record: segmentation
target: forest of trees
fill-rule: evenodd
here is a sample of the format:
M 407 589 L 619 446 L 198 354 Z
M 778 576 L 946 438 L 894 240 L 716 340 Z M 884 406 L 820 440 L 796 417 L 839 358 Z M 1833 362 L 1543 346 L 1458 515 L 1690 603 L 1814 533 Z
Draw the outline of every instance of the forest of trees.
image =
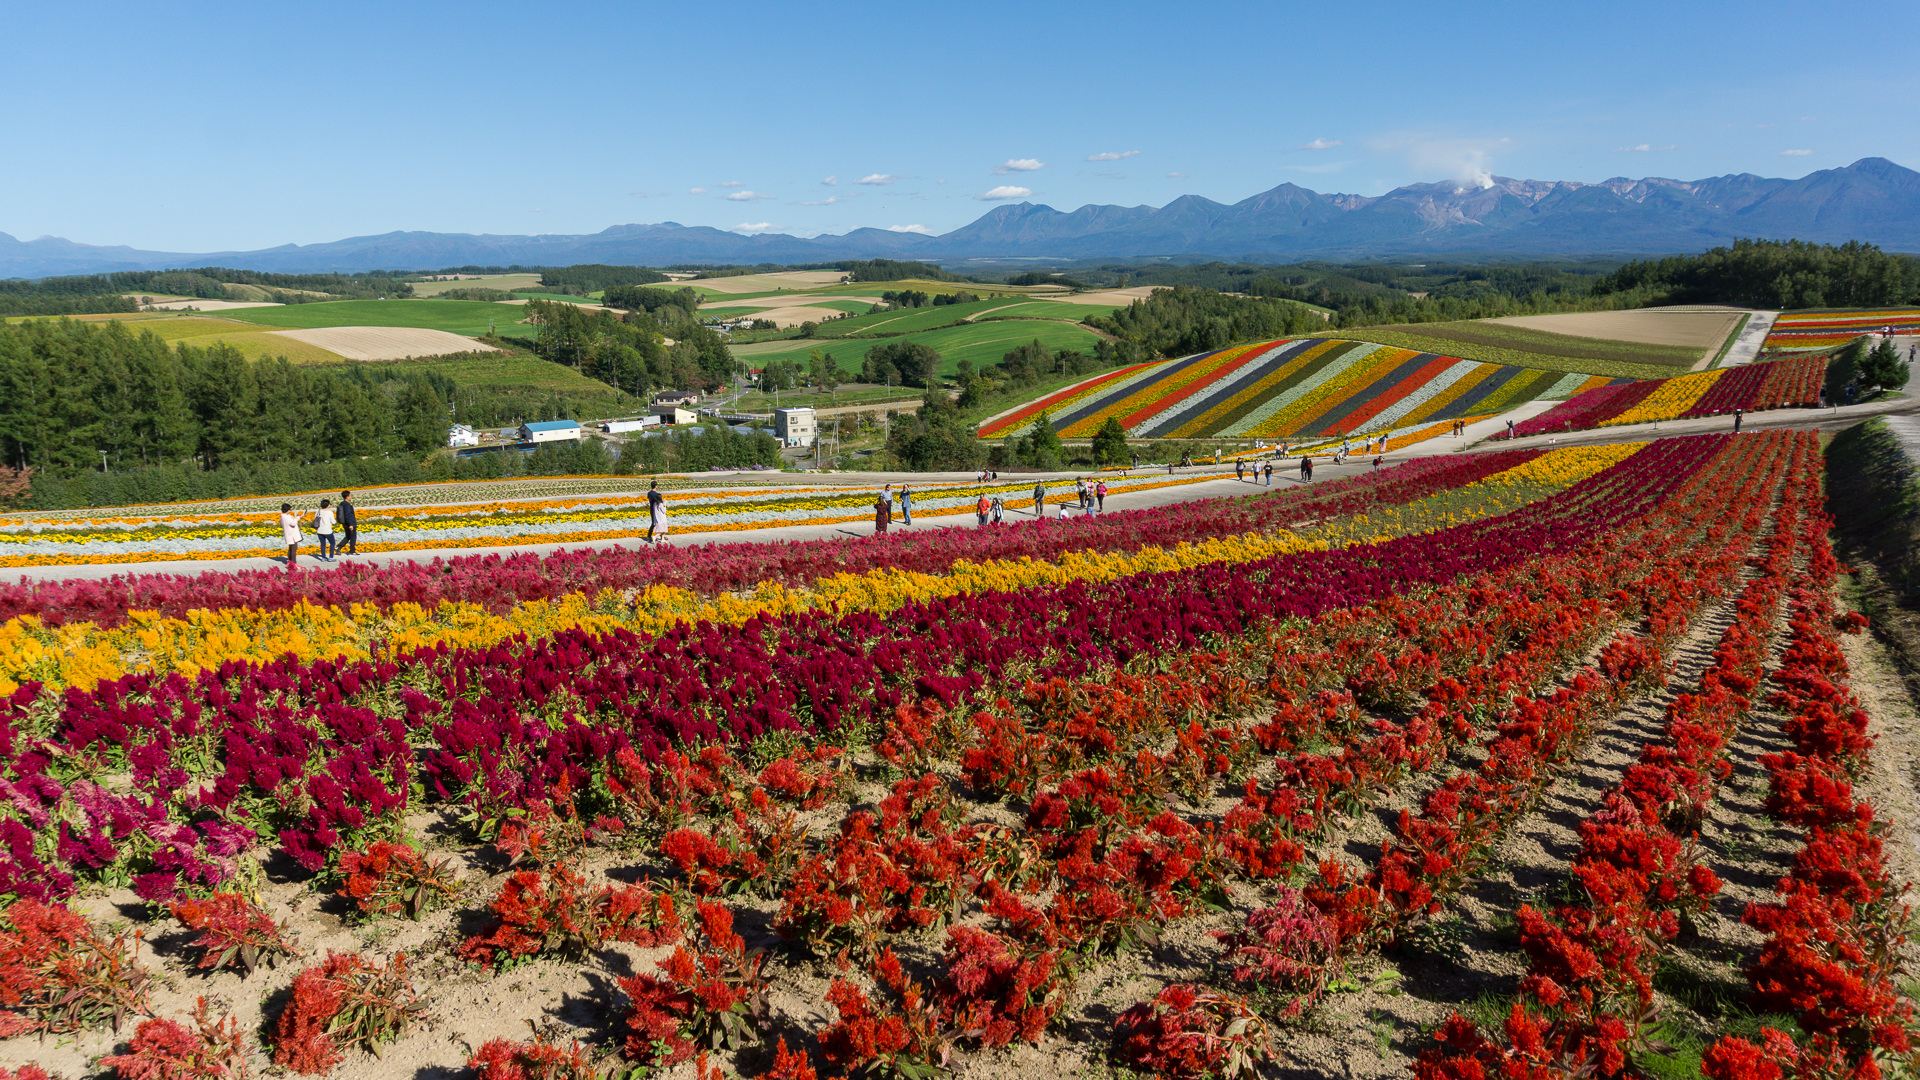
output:
M 935 265 L 926 263 L 883 259 L 845 261 L 833 264 L 834 268 L 848 271 L 852 282 L 881 282 L 912 279 L 947 282 L 963 282 L 971 279 L 947 271 Z
M 617 285 L 606 288 L 602 300 L 602 305 L 630 311 L 641 310 L 656 312 L 667 306 L 675 306 L 690 314 L 700 306 L 702 299 L 696 290 L 689 288 L 670 290 L 650 288 L 639 285 Z
M 530 349 L 541 358 L 570 367 L 626 393 L 642 398 L 658 390 L 683 389 L 711 390 L 731 382 L 736 366 L 724 340 L 717 332 L 700 324 L 686 307 L 668 301 L 652 311 L 634 310 L 620 316 L 562 301 L 531 300 L 527 306 L 530 317 L 541 329 Z M 679 293 L 636 288 L 635 292 L 659 294 L 670 299 Z M 673 339 L 670 347 L 662 339 Z
M 0 280 L 0 316 L 93 314 L 138 311 L 139 304 L 128 295 L 157 294 L 205 299 L 254 298 L 259 293 L 238 293 L 228 285 L 253 286 L 266 291 L 272 300 L 286 304 L 327 300 L 411 296 L 411 286 L 390 273 L 346 274 L 277 274 L 209 267 L 183 270 L 117 272 L 106 274 Z
M 1105 343 L 1103 359 L 1115 365 L 1142 361 L 1158 355 L 1170 357 L 1219 348 L 1237 342 L 1309 333 L 1328 327 L 1320 315 L 1301 305 L 1273 299 L 1237 297 L 1194 286 L 1174 286 L 1105 316 L 1089 317 L 1085 322 L 1119 340 Z
M 670 281 L 667 275 L 656 270 L 642 267 L 595 264 L 582 264 L 561 268 L 548 268 L 541 271 L 540 285 L 546 290 L 563 294 L 584 296 L 615 286 L 634 286 Z
M 1839 247 L 1794 241 L 1737 240 L 1731 247 L 1717 247 L 1700 255 L 1631 262 L 1594 283 L 1593 292 L 1597 296 L 1628 295 L 1649 303 L 1716 303 L 1782 310 L 1834 307 L 1864 307 L 1920 303 L 1920 257 L 1887 254 L 1874 245 L 1853 241 Z

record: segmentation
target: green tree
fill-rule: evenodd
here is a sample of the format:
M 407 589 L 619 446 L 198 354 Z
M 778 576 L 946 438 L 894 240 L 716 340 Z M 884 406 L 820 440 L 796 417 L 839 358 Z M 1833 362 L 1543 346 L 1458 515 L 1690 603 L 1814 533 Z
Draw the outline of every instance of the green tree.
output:
M 945 392 L 937 388 L 929 388 L 924 394 L 921 408 L 916 416 L 900 416 L 890 430 L 887 449 L 904 468 L 914 471 L 971 471 L 978 468 L 987 454 L 966 426 L 954 404 Z
M 445 444 L 448 430 L 446 405 L 435 393 L 425 377 L 415 376 L 408 383 L 395 408 L 395 422 L 401 443 L 410 453 L 421 454 Z
M 1042 410 L 1033 422 L 1031 432 L 1022 439 L 1022 459 L 1031 467 L 1046 469 L 1058 467 L 1062 454 L 1062 445 L 1048 410 Z
M 1901 359 L 1898 350 L 1889 339 L 1882 338 L 1859 363 L 1857 370 L 1859 382 L 1862 388 L 1878 387 L 1893 390 L 1903 388 L 1910 379 L 1910 368 L 1908 363 Z
M 1092 453 L 1095 461 L 1101 464 L 1115 464 L 1127 458 L 1129 451 L 1125 431 L 1117 417 L 1109 416 L 1092 440 Z

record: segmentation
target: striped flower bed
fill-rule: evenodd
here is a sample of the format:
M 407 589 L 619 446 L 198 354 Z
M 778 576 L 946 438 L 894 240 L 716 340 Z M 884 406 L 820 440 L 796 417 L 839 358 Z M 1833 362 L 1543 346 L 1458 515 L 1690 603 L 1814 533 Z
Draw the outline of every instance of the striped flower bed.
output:
M 1793 406 L 1808 407 L 1818 404 L 1827 358 L 1824 354 L 1690 374 L 1662 380 L 1644 380 L 1582 392 L 1549 411 L 1517 425 L 1513 434 L 1518 437 L 1590 428 L 1729 413 L 1737 409 L 1751 411 Z
M 1237 438 L 1288 440 L 1370 436 L 1447 424 L 1458 418 L 1494 415 L 1528 401 L 1561 399 L 1610 382 L 1608 378 L 1491 364 L 1368 343 L 1335 339 L 1285 339 L 1261 342 L 1128 369 L 1071 387 L 982 427 L 983 438 L 1015 434 L 1045 407 L 1058 434 L 1071 438 L 1088 438 L 1114 419 L 1133 437 L 1186 439 Z
M 1778 317 L 1763 345 L 1763 351 L 1770 351 L 1834 347 L 1861 335 L 1882 333 L 1888 330 L 1903 335 L 1920 334 L 1920 308 L 1879 308 L 1806 311 L 1785 313 Z

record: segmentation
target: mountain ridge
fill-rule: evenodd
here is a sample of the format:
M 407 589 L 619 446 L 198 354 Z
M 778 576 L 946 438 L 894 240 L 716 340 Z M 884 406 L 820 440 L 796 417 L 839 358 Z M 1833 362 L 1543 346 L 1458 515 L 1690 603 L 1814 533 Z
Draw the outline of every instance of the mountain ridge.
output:
M 1267 261 L 1462 252 L 1552 255 L 1653 255 L 1697 251 L 1743 237 L 1836 243 L 1857 239 L 1897 251 L 1920 252 L 1920 173 L 1881 157 L 1789 180 L 1742 173 L 1694 180 L 1614 177 L 1601 182 L 1520 180 L 1503 177 L 1406 185 L 1379 196 L 1316 192 L 1289 182 L 1229 204 L 1185 194 L 1160 207 L 1089 204 L 1064 212 L 1036 202 L 1002 203 L 966 225 L 938 236 L 865 227 L 839 235 L 744 234 L 671 222 L 613 225 L 595 234 L 468 234 L 404 230 L 308 245 L 288 244 L 246 252 L 177 253 L 80 244 L 50 235 L 26 242 L 0 232 L 0 277 L 29 277 L 198 266 L 289 272 L 438 269 L 458 265 L 520 265 L 816 262 L 879 257 L 958 262 L 983 259 L 1197 257 Z

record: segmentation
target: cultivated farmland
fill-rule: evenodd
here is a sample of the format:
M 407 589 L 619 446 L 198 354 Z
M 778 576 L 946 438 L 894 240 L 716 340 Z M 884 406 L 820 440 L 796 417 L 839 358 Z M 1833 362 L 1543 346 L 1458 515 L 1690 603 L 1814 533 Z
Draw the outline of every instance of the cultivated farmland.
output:
M 1043 1075 L 1220 1074 L 1239 1061 L 1271 1074 L 1442 1077 L 1576 1075 L 1611 1054 L 1639 1075 L 1734 1077 L 1724 1062 L 1819 1060 L 1851 1073 L 1906 1061 L 1911 988 L 1892 965 L 1903 881 L 1916 875 L 1912 708 L 1890 658 L 1846 603 L 1814 434 L 1779 431 L 1451 455 L 1314 485 L 1059 521 L 778 544 L 590 550 L 322 572 L 152 576 L 0 587 L 0 699 L 6 711 L 2 941 L 13 953 L 0 1062 L 76 1075 L 172 1047 L 202 1047 L 212 1061 L 384 1080 L 562 1063 L 572 1076 L 708 1062 L 738 1075 Z M 584 489 L 544 507 L 473 507 L 497 525 L 634 525 L 631 507 Z M 739 514 L 860 512 L 865 491 L 740 493 Z M 369 510 L 382 528 L 458 529 L 444 507 L 415 518 Z M 228 522 L 182 522 L 249 543 L 250 507 Z M 676 499 L 694 521 L 728 496 Z M 1819 933 L 1880 947 L 1817 951 Z M 70 522 L 110 543 L 112 522 Z
M 339 326 L 412 327 L 437 330 L 476 338 L 487 333 L 490 325 L 501 336 L 533 336 L 538 329 L 523 322 L 527 314 L 521 306 L 505 303 L 441 300 L 413 300 L 361 301 L 357 300 L 304 304 L 284 307 L 252 309 L 227 313 L 229 318 L 268 327 L 290 329 L 314 329 Z

